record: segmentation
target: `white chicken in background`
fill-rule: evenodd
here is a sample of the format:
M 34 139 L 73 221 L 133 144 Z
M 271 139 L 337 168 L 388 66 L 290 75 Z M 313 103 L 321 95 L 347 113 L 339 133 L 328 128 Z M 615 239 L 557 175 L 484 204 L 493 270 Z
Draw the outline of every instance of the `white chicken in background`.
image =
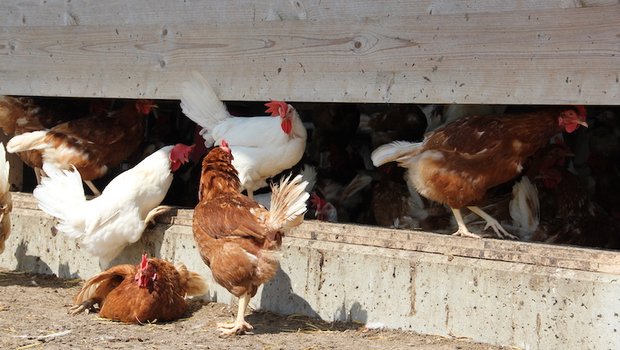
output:
M 0 145 L 0 254 L 5 250 L 5 240 L 9 237 L 11 228 L 10 213 L 12 210 L 12 199 L 10 191 L 9 174 L 10 167 L 9 163 L 6 159 L 6 154 L 4 146 L 1 142 Z
M 265 104 L 268 108 L 266 112 L 272 116 L 252 117 L 234 117 L 229 114 L 223 102 L 219 99 L 207 80 L 200 73 L 195 73 L 193 79 L 182 84 L 181 101 L 181 106 L 183 113 L 202 128 L 200 133 L 205 140 L 205 144 L 208 148 L 214 143 L 218 146 L 223 138 L 227 141 L 234 157 L 232 164 L 238 172 L 242 190 L 246 190 L 249 198 L 253 198 L 253 191 L 267 186 L 266 179 L 276 175 L 298 163 L 302 158 L 306 146 L 307 132 L 295 108 L 285 102 L 273 101 Z
M 523 176 L 521 180 L 514 185 L 512 191 L 512 198 L 509 204 L 509 213 L 511 218 L 515 233 L 521 241 L 530 241 L 538 229 L 540 224 L 540 205 L 538 191 L 535 185 L 533 185 L 527 176 Z
M 311 165 L 305 164 L 299 173 L 302 177 L 303 180 L 307 182 L 305 190 L 306 192 L 311 193 L 315 185 L 317 178 L 317 172 L 315 167 Z M 262 193 L 255 195 L 253 199 L 264 207 L 269 210 L 271 203 L 271 191 L 266 193 Z
M 164 198 L 172 182 L 172 172 L 178 170 L 182 164 L 187 162 L 193 146 L 178 144 L 174 146 L 165 146 L 147 157 L 134 167 L 120 174 L 109 183 L 100 196 L 90 200 L 86 199 L 80 175 L 77 171 L 62 170 L 48 163 L 44 163 L 43 169 L 47 176 L 42 178 L 42 183 L 34 190 L 33 195 L 38 201 L 39 208 L 58 219 L 57 230 L 70 237 L 78 240 L 81 247 L 91 254 L 100 258 L 102 263 L 107 266 L 128 244 L 136 242 L 141 236 L 148 223 L 153 221 L 155 216 L 169 209 L 159 205 Z

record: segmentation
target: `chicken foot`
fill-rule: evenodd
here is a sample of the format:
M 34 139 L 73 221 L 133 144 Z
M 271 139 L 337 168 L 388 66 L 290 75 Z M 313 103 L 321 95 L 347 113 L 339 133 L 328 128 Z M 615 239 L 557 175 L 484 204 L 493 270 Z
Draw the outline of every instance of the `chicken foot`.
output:
M 244 318 L 247 307 L 251 298 L 250 293 L 246 293 L 240 297 L 239 300 L 238 310 L 236 319 L 234 323 L 217 323 L 217 327 L 221 332 L 220 336 L 226 336 L 236 334 L 244 334 L 245 332 L 253 329 L 253 326 L 246 322 Z
M 144 220 L 146 225 L 155 225 L 155 217 L 164 213 L 173 208 L 172 207 L 163 205 L 162 205 L 156 207 L 150 211 L 149 212 Z
M 459 209 L 457 209 L 451 208 L 452 211 L 457 223 L 458 228 L 456 232 L 451 235 L 456 236 L 458 236 L 476 238 L 480 238 L 482 237 L 478 235 L 469 231 L 466 226 L 463 219 L 462 215 Z
M 69 310 L 70 315 L 76 315 L 84 311 L 87 313 L 94 308 L 93 307 L 96 302 L 94 300 L 90 299 L 85 301 L 80 304 L 72 306 Z
M 490 227 L 495 232 L 497 236 L 503 239 L 508 238 L 514 239 L 518 239 L 518 237 L 506 231 L 496 219 L 495 219 L 478 207 L 474 206 L 469 206 L 468 209 L 479 216 L 486 221 L 487 224 L 485 225 L 484 230 Z

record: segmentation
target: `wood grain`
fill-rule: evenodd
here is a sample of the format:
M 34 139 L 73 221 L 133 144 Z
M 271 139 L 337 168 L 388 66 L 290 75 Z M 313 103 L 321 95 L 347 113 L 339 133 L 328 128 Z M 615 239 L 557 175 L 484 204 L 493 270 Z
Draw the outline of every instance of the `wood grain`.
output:
M 3 26 L 55 26 L 96 25 L 139 25 L 159 23 L 170 25 L 175 23 L 216 24 L 247 23 L 269 21 L 301 20 L 313 21 L 349 19 L 362 20 L 380 20 L 389 21 L 402 16 L 409 16 L 522 11 L 537 11 L 550 9 L 591 7 L 617 5 L 619 0 L 547 0 L 543 1 L 529 0 L 430 0 L 390 1 L 362 0 L 351 1 L 333 0 L 274 0 L 266 1 L 232 0 L 223 1 L 203 0 L 194 1 L 120 0 L 93 1 L 83 0 L 46 0 L 42 1 L 26 0 L 3 0 L 0 5 L 0 16 Z
M 168 4 L 153 7 L 144 2 L 104 9 L 71 1 L 70 7 L 81 13 L 73 26 L 55 22 L 40 9 L 24 5 L 32 2 L 9 1 L 0 5 L 0 13 L 12 9 L 12 17 L 27 10 L 44 25 L 1 25 L 0 30 L 0 94 L 28 95 L 178 98 L 180 85 L 193 69 L 201 71 L 214 83 L 219 94 L 224 100 L 264 100 L 274 98 L 298 101 L 542 104 L 620 104 L 620 5 L 611 1 L 584 2 L 592 7 L 576 7 L 572 1 L 552 1 L 558 8 L 541 7 L 537 2 L 519 1 L 507 11 L 495 1 L 452 3 L 443 15 L 429 14 L 428 6 L 438 7 L 441 2 L 406 3 L 413 9 L 387 19 L 384 15 L 396 12 L 396 2 L 387 2 L 382 13 L 373 2 L 364 2 L 357 13 L 343 13 L 352 2 L 315 12 L 320 14 L 292 19 L 282 15 L 273 20 L 250 20 L 247 15 L 230 15 L 242 21 L 234 23 L 212 14 L 228 15 L 229 6 L 248 4 L 243 2 L 213 3 L 213 11 Z M 124 9 L 142 5 L 154 13 L 151 17 L 140 11 L 127 18 Z M 155 23 L 171 8 L 170 22 Z M 115 20 L 103 24 L 104 13 Z M 199 14 L 215 21 L 199 21 Z M 44 6 L 63 6 L 53 1 Z M 268 10 L 265 6 L 259 12 L 263 17 Z

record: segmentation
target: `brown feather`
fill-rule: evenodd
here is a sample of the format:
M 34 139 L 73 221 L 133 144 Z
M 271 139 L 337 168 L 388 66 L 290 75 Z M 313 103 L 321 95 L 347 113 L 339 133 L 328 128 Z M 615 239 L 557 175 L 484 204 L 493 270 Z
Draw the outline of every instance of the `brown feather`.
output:
M 503 183 L 515 177 L 521 172 L 523 162 L 537 150 L 547 143 L 552 136 L 561 131 L 558 121 L 559 113 L 567 108 L 552 108 L 536 112 L 507 116 L 489 116 L 483 117 L 471 116 L 460 119 L 428 134 L 420 150 L 416 150 L 417 155 L 412 157 L 402 156 L 399 162 L 406 167 L 414 166 L 417 170 L 410 172 L 413 182 L 420 193 L 426 197 L 454 208 L 461 208 L 481 199 L 489 188 Z
M 200 203 L 195 207 L 193 219 L 193 230 L 200 254 L 207 265 L 211 268 L 212 274 L 216 282 L 238 297 L 248 292 L 253 296 L 260 285 L 273 277 L 280 264 L 270 250 L 280 248 L 282 234 L 276 230 L 269 230 L 266 223 L 269 213 L 266 209 L 239 192 L 240 183 L 235 168 L 231 165 L 232 155 L 218 146 L 211 150 L 203 160 L 200 191 L 201 195 Z
M 101 307 L 99 314 L 103 317 L 128 323 L 138 323 L 175 320 L 183 316 L 187 309 L 187 303 L 184 298 L 186 294 L 194 295 L 201 294 L 206 291 L 206 286 L 199 275 L 189 271 L 183 266 L 178 269 L 165 260 L 152 258 L 147 261 L 156 274 L 156 279 L 146 288 L 141 288 L 135 280 L 139 268 L 134 265 L 117 265 L 88 280 L 74 299 L 74 304 L 78 305 L 88 300 L 98 303 Z

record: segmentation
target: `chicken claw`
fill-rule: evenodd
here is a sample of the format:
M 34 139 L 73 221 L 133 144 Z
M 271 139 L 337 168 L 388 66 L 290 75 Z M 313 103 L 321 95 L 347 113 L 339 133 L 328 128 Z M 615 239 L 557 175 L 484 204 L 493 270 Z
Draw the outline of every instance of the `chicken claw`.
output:
M 466 226 L 463 219 L 459 209 L 457 209 L 451 208 L 455 217 L 457 223 L 458 229 L 455 233 L 451 234 L 454 236 L 458 236 L 476 238 L 480 238 L 482 237 L 469 231 Z
M 467 229 L 463 230 L 459 228 L 459 230 L 458 230 L 451 235 L 456 236 L 475 238 L 482 238 L 481 236 L 471 232 L 468 230 Z
M 172 209 L 172 207 L 163 205 L 160 205 L 151 210 L 147 215 L 144 221 L 147 226 L 150 225 L 154 225 L 156 224 L 155 219 L 157 216 L 162 214 L 166 212 L 171 209 Z
M 233 323 L 217 323 L 216 325 L 219 331 L 221 331 L 220 337 L 221 336 L 240 335 L 245 333 L 247 331 L 253 330 L 253 326 L 245 321 L 240 322 L 242 323 L 235 322 Z
M 486 221 L 486 224 L 484 230 L 489 229 L 487 228 L 492 228 L 493 230 L 499 238 L 506 239 L 504 238 L 518 239 L 518 237 L 509 233 L 504 229 L 498 221 L 489 215 L 479 208 L 474 206 L 468 207 L 471 211 L 479 216 Z
M 82 303 L 77 305 L 75 305 L 70 308 L 68 313 L 72 315 L 76 315 L 83 312 L 89 313 L 95 303 L 95 301 L 91 300 L 87 300 Z

